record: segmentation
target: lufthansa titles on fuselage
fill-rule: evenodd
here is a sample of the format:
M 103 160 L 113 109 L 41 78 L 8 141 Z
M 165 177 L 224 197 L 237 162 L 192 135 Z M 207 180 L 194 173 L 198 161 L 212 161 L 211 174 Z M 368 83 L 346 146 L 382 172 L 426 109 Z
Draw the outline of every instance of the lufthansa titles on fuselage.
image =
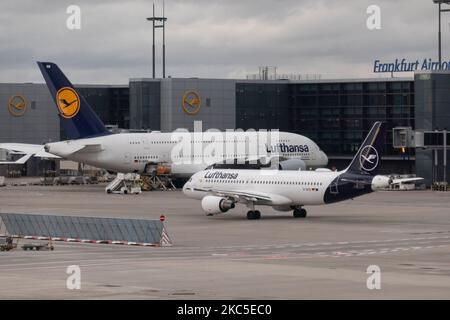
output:
M 275 152 L 288 153 L 286 152 L 294 153 L 298 153 L 309 152 L 309 148 L 308 145 L 293 145 L 282 143 L 277 143 L 279 144 L 271 145 L 267 145 L 266 149 L 268 153 L 269 152 Z
M 204 177 L 204 178 L 209 179 L 229 179 L 233 180 L 237 179 L 237 178 L 239 174 L 237 173 L 224 173 L 219 171 L 211 172 L 207 171 Z

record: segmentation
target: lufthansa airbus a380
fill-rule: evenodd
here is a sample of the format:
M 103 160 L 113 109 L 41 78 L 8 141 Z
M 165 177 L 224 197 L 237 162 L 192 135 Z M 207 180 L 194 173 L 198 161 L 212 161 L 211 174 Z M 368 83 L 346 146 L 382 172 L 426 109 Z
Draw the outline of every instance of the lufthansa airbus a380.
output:
M 56 64 L 49 62 L 37 62 L 57 107 L 65 135 L 70 140 L 48 143 L 44 146 L 39 145 L 12 143 L 0 143 L 0 148 L 7 149 L 19 154 L 25 155 L 14 163 L 22 163 L 28 160 L 30 156 L 53 158 L 59 157 L 83 163 L 116 172 L 134 173 L 142 173 L 147 171 L 148 165 L 167 163 L 171 168 L 171 173 L 178 177 L 188 178 L 194 173 L 204 169 L 214 161 L 220 161 L 232 159 L 257 159 L 261 157 L 269 158 L 275 156 L 281 168 L 291 170 L 326 167 L 329 159 L 312 140 L 304 136 L 286 132 L 277 132 L 275 142 L 269 143 L 265 136 L 272 133 L 264 132 L 237 132 L 218 133 L 221 137 L 213 142 L 217 148 L 223 150 L 219 156 L 215 155 L 210 158 L 204 151 L 205 146 L 211 143 L 210 136 L 203 132 L 191 132 L 163 133 L 159 132 L 141 133 L 110 133 L 88 103 L 76 90 L 71 83 Z M 173 151 L 180 139 L 189 144 L 192 151 L 188 153 L 179 153 Z M 231 150 L 226 145 L 246 144 L 250 141 L 259 141 L 251 149 L 241 148 L 243 151 Z
M 204 211 L 209 215 L 224 213 L 234 208 L 237 203 L 245 204 L 250 209 L 247 214 L 247 219 L 258 219 L 262 216 L 259 211 L 255 209 L 256 205 L 270 206 L 279 211 L 293 211 L 293 217 L 305 218 L 307 213 L 303 206 L 328 204 L 354 198 L 397 183 L 419 180 L 423 178 L 410 178 L 393 180 L 387 176 L 377 175 L 380 164 L 380 157 L 382 153 L 384 134 L 384 123 L 376 122 L 348 167 L 344 170 L 336 172 L 326 169 L 319 169 L 315 171 L 244 170 L 207 170 L 195 173 L 183 188 L 184 194 L 188 197 L 201 200 L 201 205 Z

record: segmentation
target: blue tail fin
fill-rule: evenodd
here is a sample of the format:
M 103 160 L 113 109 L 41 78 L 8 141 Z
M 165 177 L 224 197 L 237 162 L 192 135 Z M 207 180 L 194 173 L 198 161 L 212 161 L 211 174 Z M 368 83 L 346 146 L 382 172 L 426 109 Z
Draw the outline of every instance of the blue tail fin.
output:
M 346 171 L 354 173 L 363 174 L 376 175 L 379 169 L 380 165 L 380 159 L 384 149 L 385 128 L 385 124 L 381 122 L 375 122 L 367 136 Z
M 48 62 L 37 62 L 52 96 L 58 109 L 61 122 L 65 134 L 68 139 L 76 139 L 104 135 L 110 134 L 102 122 L 84 98 L 79 95 L 71 83 L 55 63 Z

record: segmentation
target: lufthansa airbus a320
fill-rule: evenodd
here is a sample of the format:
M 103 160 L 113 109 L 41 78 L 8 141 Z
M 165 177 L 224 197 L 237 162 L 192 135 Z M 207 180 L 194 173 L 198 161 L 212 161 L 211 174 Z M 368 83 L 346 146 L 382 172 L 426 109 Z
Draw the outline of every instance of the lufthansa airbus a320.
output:
M 247 219 L 259 219 L 262 213 L 254 208 L 258 205 L 270 206 L 279 211 L 293 211 L 293 216 L 297 218 L 305 218 L 307 213 L 303 206 L 328 204 L 354 198 L 398 183 L 419 180 L 423 178 L 410 178 L 394 180 L 387 176 L 377 174 L 380 166 L 380 158 L 384 144 L 384 123 L 376 122 L 372 128 L 348 167 L 344 170 L 335 172 L 327 169 L 318 169 L 314 171 L 249 170 L 219 170 L 215 169 L 198 172 L 184 185 L 183 192 L 188 197 L 201 200 L 201 206 L 207 215 L 212 215 L 224 213 L 234 208 L 237 203 L 245 204 L 249 208 Z

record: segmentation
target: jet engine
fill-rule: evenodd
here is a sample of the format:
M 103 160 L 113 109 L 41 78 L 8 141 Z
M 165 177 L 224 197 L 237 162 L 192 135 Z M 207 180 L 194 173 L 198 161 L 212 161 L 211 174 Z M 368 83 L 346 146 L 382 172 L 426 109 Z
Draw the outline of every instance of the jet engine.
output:
M 372 180 L 371 187 L 373 191 L 375 191 L 381 189 L 388 188 L 392 183 L 392 179 L 386 176 L 380 175 L 376 175 Z
M 304 161 L 300 159 L 287 159 L 289 160 L 280 161 L 279 166 L 279 170 L 306 170 L 306 165 Z
M 202 200 L 201 205 L 203 210 L 209 215 L 223 213 L 235 207 L 235 203 L 231 200 L 222 197 L 214 196 L 205 196 Z

